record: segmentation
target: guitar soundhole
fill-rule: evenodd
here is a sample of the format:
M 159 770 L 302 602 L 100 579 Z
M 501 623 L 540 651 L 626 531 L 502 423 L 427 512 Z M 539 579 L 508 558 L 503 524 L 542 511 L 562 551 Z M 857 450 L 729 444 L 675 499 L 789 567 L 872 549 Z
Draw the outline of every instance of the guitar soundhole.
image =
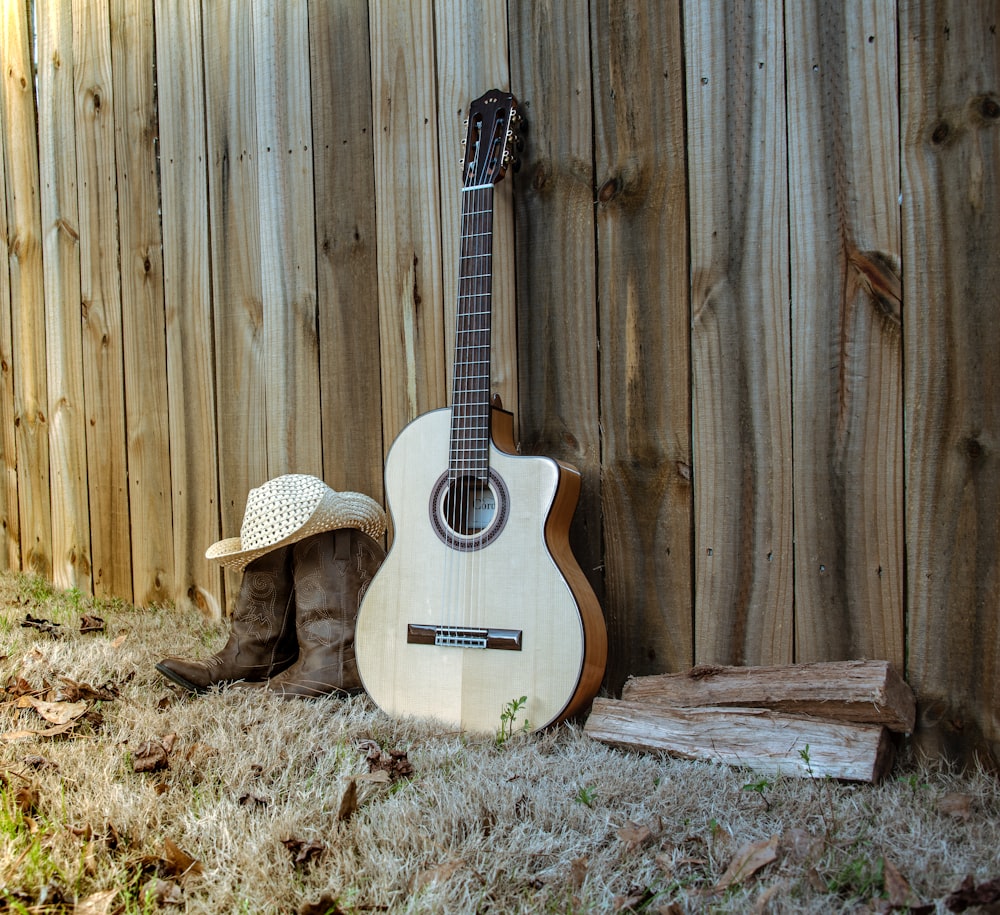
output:
M 508 493 L 501 477 L 490 469 L 488 481 L 465 475 L 453 481 L 446 472 L 438 480 L 433 490 L 429 506 L 432 525 L 437 536 L 449 547 L 462 551 L 480 549 L 496 538 L 505 526 L 508 515 Z

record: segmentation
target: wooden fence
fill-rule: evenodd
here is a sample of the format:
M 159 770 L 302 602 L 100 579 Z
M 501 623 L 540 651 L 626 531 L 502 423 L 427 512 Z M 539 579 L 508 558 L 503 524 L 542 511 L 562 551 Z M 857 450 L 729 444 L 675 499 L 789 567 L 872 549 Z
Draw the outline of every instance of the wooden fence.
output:
M 920 745 L 950 755 L 1000 752 L 1000 6 L 997 0 L 733 0 L 287 0 L 3 0 L 0 30 L 2 147 L 0 166 L 0 409 L 2 565 L 141 604 L 171 600 L 218 614 L 239 584 L 203 559 L 206 546 L 238 531 L 248 488 L 282 472 L 303 472 L 382 497 L 382 456 L 404 422 L 447 401 L 456 270 L 460 139 L 467 102 L 492 85 L 515 91 L 530 124 L 522 169 L 498 194 L 493 374 L 506 405 L 515 406 L 522 451 L 569 459 L 584 471 L 584 492 L 571 535 L 577 555 L 602 599 L 610 634 L 609 690 L 628 675 L 682 669 L 694 662 L 750 664 L 865 657 L 895 661 L 920 695 Z

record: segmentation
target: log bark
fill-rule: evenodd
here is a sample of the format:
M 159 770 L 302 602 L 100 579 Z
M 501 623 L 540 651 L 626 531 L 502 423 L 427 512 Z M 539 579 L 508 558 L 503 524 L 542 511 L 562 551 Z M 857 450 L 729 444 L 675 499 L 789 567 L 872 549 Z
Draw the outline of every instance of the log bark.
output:
M 893 750 L 888 730 L 881 725 L 838 722 L 759 709 L 707 707 L 701 708 L 675 708 L 651 703 L 597 698 L 584 730 L 596 740 L 617 746 L 648 751 L 663 751 L 673 756 L 717 762 L 751 769 L 765 774 L 877 782 L 891 769 Z
M 708 706 L 764 708 L 782 712 L 816 716 L 844 722 L 880 724 L 894 731 L 909 732 L 914 727 L 915 701 L 912 691 L 890 662 L 878 660 L 827 662 L 770 667 L 744 667 L 698 666 L 685 673 L 630 678 L 623 688 L 622 699 L 666 706 Z

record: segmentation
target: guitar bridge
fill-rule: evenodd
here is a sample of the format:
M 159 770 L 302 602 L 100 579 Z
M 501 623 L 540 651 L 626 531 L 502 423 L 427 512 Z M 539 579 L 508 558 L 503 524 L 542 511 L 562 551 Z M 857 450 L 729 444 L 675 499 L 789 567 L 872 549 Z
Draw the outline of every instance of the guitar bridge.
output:
M 522 630 L 425 624 L 412 624 L 407 625 L 407 643 L 452 647 L 507 650 L 521 651 L 522 647 Z

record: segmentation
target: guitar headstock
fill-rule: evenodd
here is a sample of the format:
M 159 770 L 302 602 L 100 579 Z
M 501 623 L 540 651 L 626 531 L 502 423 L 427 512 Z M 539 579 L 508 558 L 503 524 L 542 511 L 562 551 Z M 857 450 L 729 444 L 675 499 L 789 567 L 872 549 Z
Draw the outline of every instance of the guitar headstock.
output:
M 463 184 L 467 187 L 494 184 L 502 179 L 508 168 L 518 169 L 520 163 L 515 156 L 521 145 L 518 132 L 521 122 L 517 101 L 512 94 L 491 90 L 471 103 L 467 122 L 468 132 L 463 144 L 465 148 L 463 160 Z

